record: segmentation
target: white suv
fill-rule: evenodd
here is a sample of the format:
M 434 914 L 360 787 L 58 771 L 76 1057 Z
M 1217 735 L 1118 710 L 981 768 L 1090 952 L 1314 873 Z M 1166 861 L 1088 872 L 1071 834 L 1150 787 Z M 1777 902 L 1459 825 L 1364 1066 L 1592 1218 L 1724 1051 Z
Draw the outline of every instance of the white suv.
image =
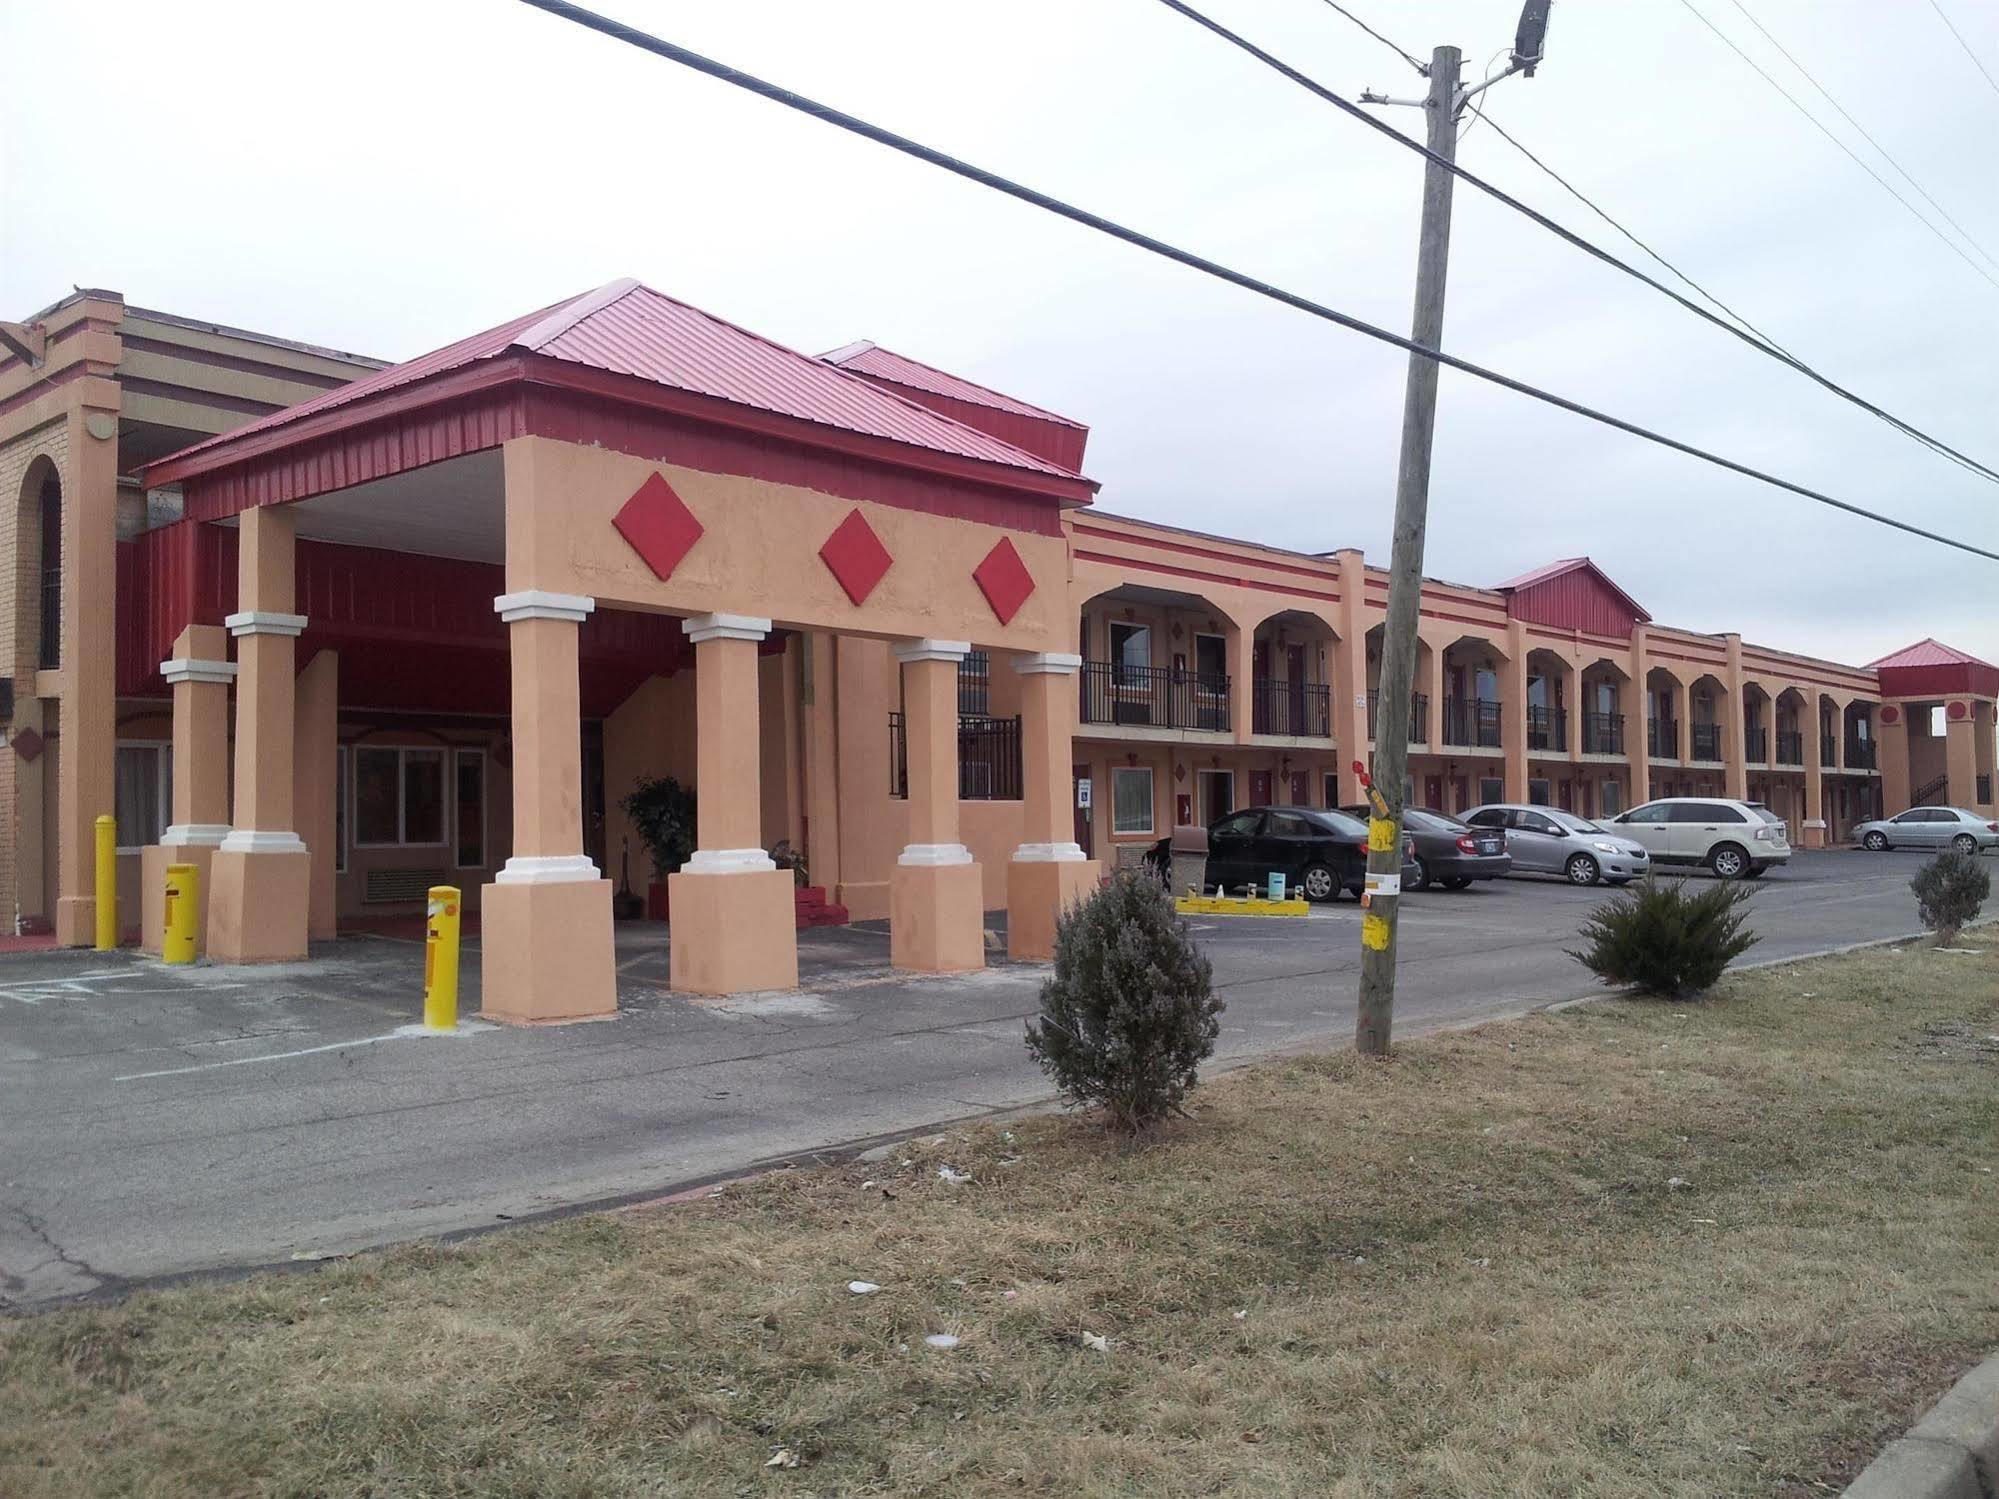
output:
M 1758 878 L 1771 866 L 1788 862 L 1791 854 L 1785 823 L 1761 804 L 1732 800 L 1681 797 L 1652 800 L 1610 820 L 1617 832 L 1645 846 L 1655 865 L 1705 865 L 1722 878 Z

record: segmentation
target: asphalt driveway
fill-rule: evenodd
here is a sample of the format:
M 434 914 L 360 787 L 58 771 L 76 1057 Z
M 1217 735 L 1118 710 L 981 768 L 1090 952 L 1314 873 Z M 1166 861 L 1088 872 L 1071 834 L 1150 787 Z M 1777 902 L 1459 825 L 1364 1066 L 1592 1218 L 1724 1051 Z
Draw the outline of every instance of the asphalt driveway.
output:
M 402 1238 L 479 1229 L 552 1211 L 648 1195 L 759 1163 L 1044 1099 L 1049 1089 L 1020 1044 L 1045 968 L 1001 962 L 974 976 L 915 979 L 889 971 L 885 932 L 841 928 L 800 934 L 803 986 L 797 993 L 705 1002 L 667 993 L 663 930 L 620 928 L 621 1014 L 605 1022 L 534 1030 L 470 1025 L 444 1038 L 418 1032 L 422 953 L 418 943 L 357 936 L 323 946 L 309 962 L 272 967 L 169 969 L 129 954 L 41 953 L 0 956 L 0 1303 L 24 1307 L 188 1272 L 315 1258 Z M 1533 878 L 1410 897 L 1402 924 L 1399 1033 L 1480 1020 L 1592 992 L 1588 977 L 1562 952 L 1598 893 Z M 1219 1051 L 1225 1062 L 1350 1041 L 1357 982 L 1360 908 L 1347 901 L 1301 920 L 1195 919 L 1228 1005 Z M 1911 854 L 1806 853 L 1755 887 L 1752 923 L 1764 939 L 1751 956 L 1766 961 L 1915 931 Z M 477 950 L 466 951 L 467 991 L 476 992 Z

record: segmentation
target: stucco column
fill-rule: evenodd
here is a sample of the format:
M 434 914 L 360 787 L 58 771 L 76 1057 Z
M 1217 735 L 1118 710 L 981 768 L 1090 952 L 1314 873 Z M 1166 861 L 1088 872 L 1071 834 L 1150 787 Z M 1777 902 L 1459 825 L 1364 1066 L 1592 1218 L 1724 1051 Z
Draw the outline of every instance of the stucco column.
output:
M 54 751 L 57 806 L 57 897 L 53 919 L 59 944 L 86 947 L 94 941 L 95 818 L 115 812 L 116 522 L 118 409 L 114 385 L 109 409 L 92 409 L 84 396 L 67 414 L 67 458 L 62 471 L 62 607 L 60 623 L 59 713 Z M 85 389 L 94 391 L 101 382 L 83 381 Z M 23 601 L 20 615 L 33 606 Z
M 1234 742 L 1244 745 L 1250 741 L 1254 729 L 1253 694 L 1254 672 L 1254 630 L 1231 622 L 1227 645 L 1230 674 L 1230 725 Z
M 1426 666 L 1420 662 L 1422 689 L 1428 699 L 1423 743 L 1432 754 L 1441 754 L 1443 749 L 1444 700 L 1445 688 L 1445 652 L 1442 647 L 1433 645 L 1429 650 Z M 1382 704 L 1382 711 L 1398 711 L 1396 705 Z M 1412 705 L 1403 705 L 1400 711 L 1407 711 Z M 1423 655 L 1419 641 L 1418 656 Z
M 1957 697 L 1946 702 L 1945 764 L 1948 782 L 1942 801 L 1949 805 L 1971 807 L 1976 804 L 1976 781 L 1978 766 L 1975 706 L 1973 700 Z
M 984 967 L 982 874 L 959 838 L 957 671 L 970 647 L 965 641 L 921 639 L 897 644 L 893 653 L 901 665 L 905 719 L 909 839 L 891 874 L 891 960 L 894 967 L 915 971 L 960 971 Z
M 513 838 L 511 858 L 481 890 L 481 1013 L 488 1018 L 519 1024 L 594 1018 L 616 1013 L 611 884 L 583 851 L 579 663 L 579 626 L 596 605 L 591 597 L 524 588 L 495 598 L 494 608 L 509 628 Z
M 716 995 L 793 988 L 797 985 L 796 908 L 794 874 L 777 868 L 761 845 L 759 644 L 773 628 L 768 618 L 715 613 L 682 620 L 695 652 L 697 846 L 685 867 L 668 877 L 670 985 L 678 991 Z
M 192 625 L 176 638 L 173 658 L 159 663 L 162 676 L 172 691 L 172 774 L 170 822 L 159 843 L 142 850 L 141 903 L 141 944 L 144 951 L 157 954 L 163 946 L 166 869 L 173 864 L 194 864 L 199 872 L 196 952 L 205 951 L 207 911 L 211 888 L 213 854 L 230 830 L 228 819 L 228 730 L 229 688 L 239 667 L 227 659 L 227 635 L 221 627 Z
M 1017 656 L 1013 664 L 1020 680 L 1023 784 L 1022 840 L 1008 867 L 1008 952 L 1015 959 L 1045 960 L 1053 955 L 1055 921 L 1062 911 L 1085 896 L 1097 881 L 1099 868 L 1073 840 L 1072 746 L 1077 714 L 1076 678 L 1082 657 L 1068 652 Z
M 1365 560 L 1359 549 L 1344 549 L 1336 553 L 1340 579 L 1340 633 L 1332 653 L 1332 692 L 1339 805 L 1349 805 L 1364 798 L 1352 763 L 1367 760 L 1366 745 L 1371 733 L 1366 709 L 1367 677 L 1366 637 L 1369 624 L 1364 611 Z M 1415 690 L 1424 690 L 1415 672 L 1411 672 Z
M 1632 632 L 1630 664 L 1631 689 L 1624 710 L 1625 748 L 1630 767 L 1631 786 L 1628 805 L 1634 806 L 1651 799 L 1650 734 L 1651 698 L 1647 679 L 1650 671 L 1648 633 L 1644 625 L 1635 625 Z
M 1809 848 L 1823 848 L 1827 842 L 1827 825 L 1825 816 L 1822 756 L 1822 720 L 1815 695 L 1801 716 L 1801 726 L 1804 766 L 1805 809 L 1801 832 L 1802 845 Z
M 1724 637 L 1727 649 L 1726 696 L 1723 706 L 1722 755 L 1725 767 L 1725 792 L 1728 797 L 1739 800 L 1747 799 L 1747 768 L 1745 710 L 1745 687 L 1740 634 L 1730 633 Z
M 1907 720 L 1909 709 L 1906 703 L 1885 703 L 1876 712 L 1877 744 L 1877 760 L 1880 770 L 1881 804 L 1877 814 L 1884 817 L 1895 815 L 1912 807 L 1913 783 L 1910 770 Z
M 296 679 L 294 738 L 294 803 L 297 828 L 309 848 L 319 851 L 311 864 L 308 906 L 308 930 L 311 940 L 329 940 L 337 936 L 337 803 L 338 653 L 331 650 L 319 650 Z M 454 806 L 455 788 L 447 781 L 446 807 Z
M 233 825 L 213 856 L 207 934 L 208 952 L 223 963 L 303 959 L 307 951 L 311 854 L 294 827 L 294 747 L 295 647 L 307 620 L 292 611 L 295 598 L 295 517 L 285 506 L 246 509 L 239 518 L 238 610 L 224 620 L 237 645 Z
M 1527 724 L 1528 692 L 1527 649 L 1524 629 L 1517 620 L 1508 625 L 1507 645 L 1509 653 L 1501 669 L 1501 713 L 1505 800 L 1524 804 L 1528 799 L 1529 768 L 1528 763 Z

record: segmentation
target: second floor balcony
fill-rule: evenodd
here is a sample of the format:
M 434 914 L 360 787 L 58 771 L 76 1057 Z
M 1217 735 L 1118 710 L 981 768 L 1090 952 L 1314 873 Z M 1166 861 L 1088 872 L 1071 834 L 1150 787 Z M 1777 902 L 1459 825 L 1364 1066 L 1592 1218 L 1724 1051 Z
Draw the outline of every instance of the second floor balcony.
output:
M 1428 745 L 1429 741 L 1429 696 L 1420 692 L 1412 692 L 1408 734 L 1408 743 Z M 1367 696 L 1367 707 L 1370 739 L 1375 738 L 1374 725 L 1378 722 L 1379 702 L 1379 692 L 1369 692 Z
M 1850 769 L 1877 769 L 1877 748 L 1874 741 L 1849 735 L 1845 742 L 1845 766 Z
M 1769 752 L 1769 739 L 1768 730 L 1760 725 L 1745 728 L 1745 754 L 1748 762 L 1754 764 L 1768 764 Z
M 1086 661 L 1081 670 L 1079 717 L 1082 724 L 1227 733 L 1231 731 L 1230 678 L 1225 674 L 1210 674 L 1114 662 Z
M 1695 722 L 1690 727 L 1690 758 L 1695 761 L 1720 762 L 1723 758 L 1722 724 L 1710 722 Z
M 1624 717 L 1621 713 L 1603 712 L 1590 712 L 1582 716 L 1582 752 L 1586 754 L 1621 755 L 1625 753 L 1624 729 Z
M 1527 711 L 1527 742 L 1529 750 L 1566 754 L 1568 746 L 1567 714 L 1563 708 L 1530 705 Z
M 1500 748 L 1502 742 L 1502 704 L 1495 700 L 1479 698 L 1445 698 L 1444 707 L 1442 744 L 1453 747 Z
M 1332 737 L 1330 689 L 1324 684 L 1255 678 L 1252 684 L 1252 732 L 1257 734 L 1328 739 Z
M 1670 718 L 1654 717 L 1648 721 L 1648 753 L 1654 759 L 1679 759 L 1678 734 L 1678 720 Z
M 1781 765 L 1800 766 L 1804 763 L 1803 738 L 1800 730 L 1780 730 L 1776 734 L 1776 763 Z

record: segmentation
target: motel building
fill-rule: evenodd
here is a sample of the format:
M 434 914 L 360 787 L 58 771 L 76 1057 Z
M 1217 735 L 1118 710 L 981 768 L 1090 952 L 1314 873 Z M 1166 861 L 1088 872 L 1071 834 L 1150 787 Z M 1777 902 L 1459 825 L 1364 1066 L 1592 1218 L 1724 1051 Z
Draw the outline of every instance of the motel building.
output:
M 1143 522 L 1095 508 L 1082 424 L 866 343 L 807 357 L 631 281 L 622 280 L 396 365 L 128 306 L 116 292 L 83 291 L 0 331 L 0 622 L 10 663 L 0 757 L 0 912 L 69 946 L 92 940 L 95 817 L 116 814 L 120 924 L 157 949 L 165 867 L 200 867 L 205 951 L 221 962 L 298 958 L 315 939 L 418 914 L 431 884 L 458 884 L 481 925 L 484 1012 L 516 1022 L 578 1018 L 614 1010 L 613 892 L 646 893 L 651 866 L 618 801 L 641 777 L 673 775 L 698 795 L 697 851 L 666 883 L 672 985 L 705 994 L 794 985 L 802 896 L 770 851 L 788 842 L 835 916 L 887 919 L 897 967 L 952 972 L 982 965 L 987 912 L 1004 911 L 1012 955 L 1045 958 L 1062 905 L 1172 829 L 1251 804 L 1352 804 L 1380 712 L 1409 714 L 1412 800 L 1451 811 L 1502 798 L 1607 815 L 1654 795 L 1711 793 L 1766 801 L 1807 847 L 1842 841 L 1855 821 L 1935 800 L 1995 814 L 1997 668 L 1930 640 L 1861 668 L 1661 624 L 1585 557 L 1486 586 L 1425 583 L 1415 690 L 1406 704 L 1377 699 L 1387 575 L 1356 550 L 1306 554 Z

